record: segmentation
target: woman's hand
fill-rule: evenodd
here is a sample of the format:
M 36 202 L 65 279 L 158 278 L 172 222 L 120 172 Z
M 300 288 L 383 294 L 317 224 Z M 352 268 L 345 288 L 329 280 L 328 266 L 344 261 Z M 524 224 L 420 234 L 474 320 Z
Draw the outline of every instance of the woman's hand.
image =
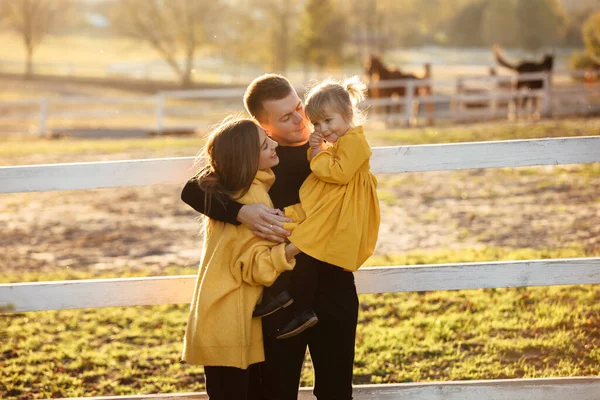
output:
M 293 222 L 288 218 L 286 218 L 281 210 L 277 209 L 273 209 L 263 204 L 258 203 L 256 204 L 244 205 L 240 210 L 237 217 L 238 221 L 252 230 L 255 235 L 274 242 L 283 243 L 291 233 L 283 228 L 284 222 Z
M 289 261 L 295 257 L 297 255 L 301 253 L 301 251 L 292 243 L 290 243 L 285 246 L 285 253 L 287 261 Z

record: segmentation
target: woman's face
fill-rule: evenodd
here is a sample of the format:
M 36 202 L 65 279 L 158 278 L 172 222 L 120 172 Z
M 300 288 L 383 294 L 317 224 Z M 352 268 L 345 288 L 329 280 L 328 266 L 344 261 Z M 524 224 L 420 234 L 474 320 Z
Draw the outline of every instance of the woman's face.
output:
M 275 150 L 278 144 L 266 134 L 265 130 L 258 126 L 258 130 L 260 149 L 259 158 L 258 169 L 266 169 L 275 166 L 279 163 L 279 158 Z

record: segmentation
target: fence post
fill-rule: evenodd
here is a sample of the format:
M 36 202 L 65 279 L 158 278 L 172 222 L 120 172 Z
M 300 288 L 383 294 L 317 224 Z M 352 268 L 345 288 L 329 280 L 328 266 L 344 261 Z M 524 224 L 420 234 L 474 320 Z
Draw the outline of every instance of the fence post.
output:
M 159 92 L 156 97 L 157 102 L 156 105 L 156 130 L 157 135 L 161 135 L 163 131 L 164 127 L 164 93 L 160 92 Z
M 491 90 L 489 91 L 491 99 L 490 98 L 489 107 L 494 119 L 496 118 L 498 111 L 498 95 L 497 91 L 501 92 L 501 87 L 499 77 L 496 75 L 491 75 L 492 82 L 491 85 Z
M 543 83 L 544 87 L 544 93 L 543 108 L 542 113 L 543 117 L 550 117 L 552 112 L 552 101 L 551 96 L 552 92 L 551 85 L 551 72 L 549 72 L 544 75 Z
M 40 107 L 38 133 L 41 137 L 42 136 L 46 133 L 47 129 L 48 109 L 48 99 L 44 98 L 43 98 L 41 99 L 40 100 Z
M 405 102 L 404 106 L 405 118 L 405 122 L 406 126 L 410 126 L 412 118 L 413 105 L 412 107 L 414 95 L 414 80 L 410 79 L 406 81 L 405 90 Z
M 454 107 L 458 114 L 463 108 L 463 104 L 459 97 L 462 96 L 462 95 L 464 87 L 464 78 L 460 75 L 456 80 L 455 89 L 455 93 L 456 95 L 454 99 Z

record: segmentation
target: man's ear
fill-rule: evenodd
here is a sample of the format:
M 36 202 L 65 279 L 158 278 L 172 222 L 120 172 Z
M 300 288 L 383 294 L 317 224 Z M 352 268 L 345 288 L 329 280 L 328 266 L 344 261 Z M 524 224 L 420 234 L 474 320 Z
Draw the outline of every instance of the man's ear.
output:
M 267 123 L 263 122 L 259 122 L 259 125 L 264 129 L 266 134 L 271 137 L 272 136 L 270 131 L 270 127 Z

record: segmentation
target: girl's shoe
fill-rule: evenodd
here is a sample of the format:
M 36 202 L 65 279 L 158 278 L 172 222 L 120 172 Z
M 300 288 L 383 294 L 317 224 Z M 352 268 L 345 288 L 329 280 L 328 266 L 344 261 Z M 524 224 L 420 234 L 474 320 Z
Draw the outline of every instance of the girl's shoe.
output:
M 293 319 L 282 328 L 278 330 L 276 338 L 279 339 L 285 339 L 290 338 L 299 334 L 318 323 L 318 317 L 312 309 L 308 309 L 297 315 Z
M 271 314 L 283 308 L 287 307 L 292 304 L 294 300 L 289 293 L 290 292 L 284 290 L 275 297 L 271 296 L 268 292 L 264 292 L 263 298 L 261 302 L 255 306 L 252 316 L 256 318 L 259 317 L 263 317 Z

